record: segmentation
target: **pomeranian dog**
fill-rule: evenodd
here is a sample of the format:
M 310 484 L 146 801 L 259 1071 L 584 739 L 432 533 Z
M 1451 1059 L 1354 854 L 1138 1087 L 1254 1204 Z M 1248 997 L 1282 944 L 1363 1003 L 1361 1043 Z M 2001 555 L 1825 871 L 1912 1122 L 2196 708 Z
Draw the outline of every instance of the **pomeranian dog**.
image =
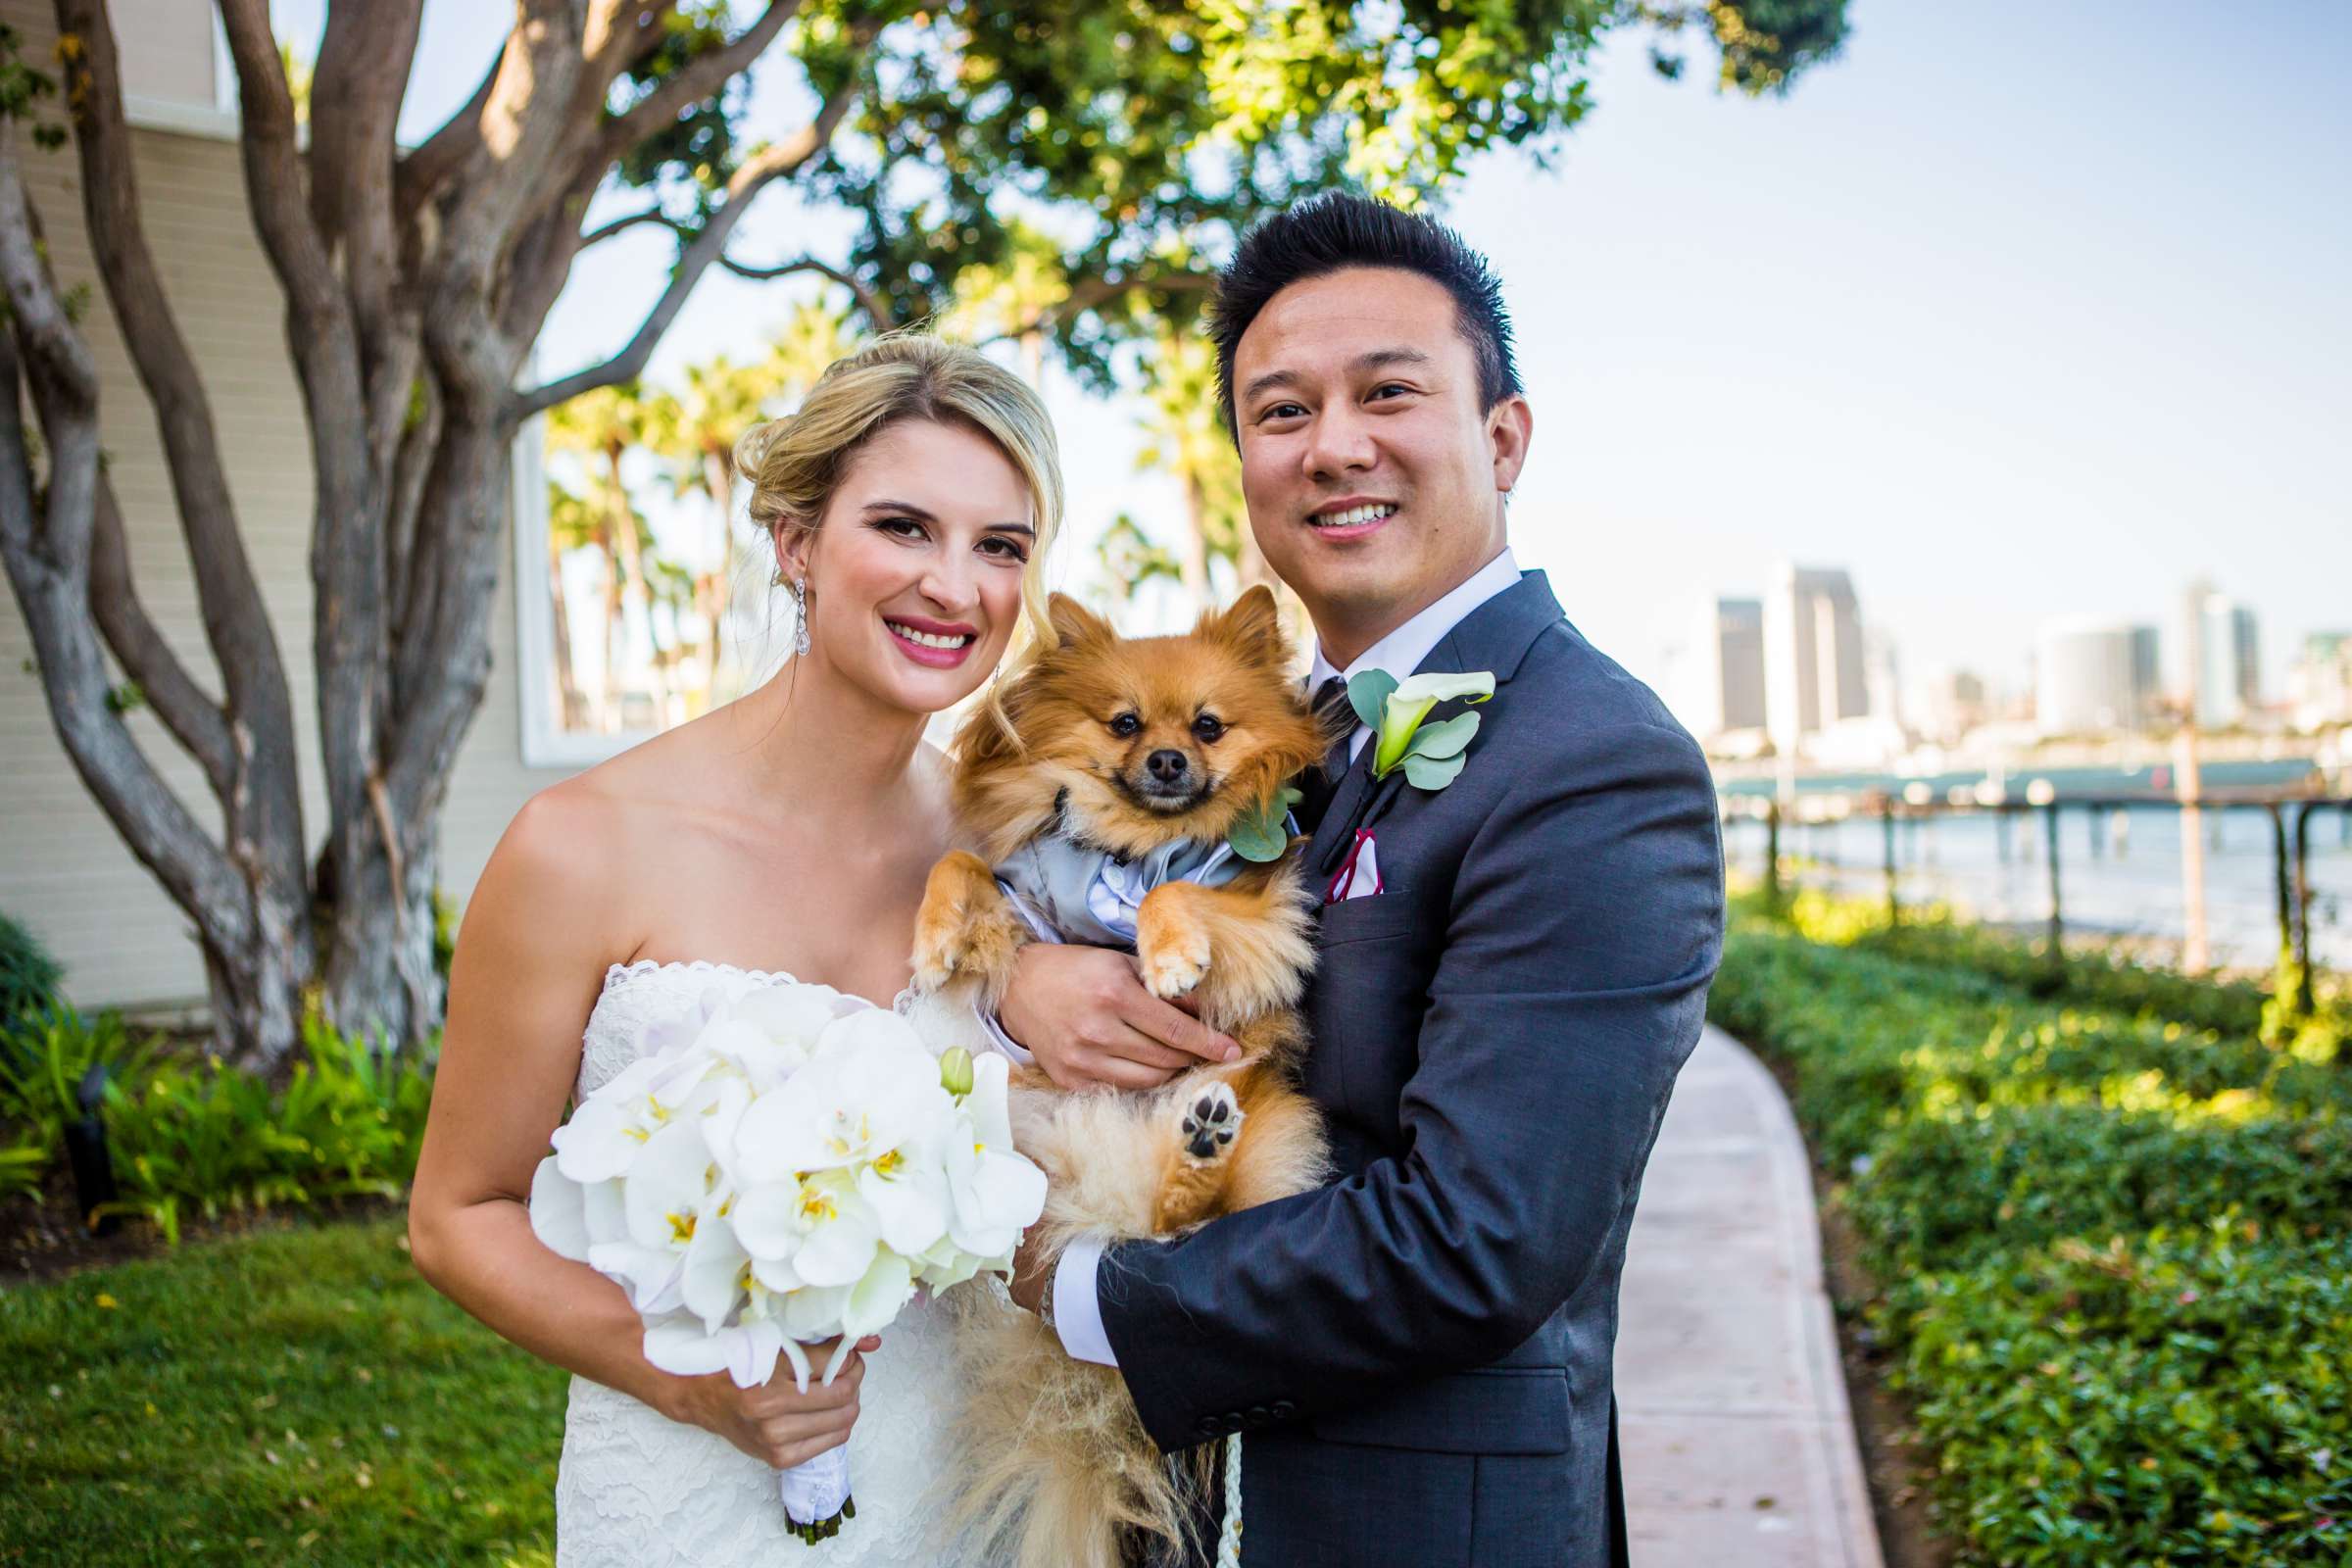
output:
M 1286 780 L 1322 760 L 1329 740 L 1298 692 L 1274 595 L 1260 586 L 1182 636 L 1125 639 L 1066 596 L 1049 606 L 1057 643 L 1009 679 L 995 705 L 976 710 L 957 735 L 955 803 L 960 830 L 982 853 L 953 852 L 931 871 L 916 929 L 915 984 L 996 1006 L 1021 947 L 1049 928 L 1057 939 L 1132 949 L 1147 988 L 1163 999 L 1196 998 L 1200 1017 L 1245 1047 L 1237 1061 L 1193 1069 L 1152 1093 L 1065 1095 L 1036 1068 L 1015 1071 L 1014 1141 L 1051 1178 L 1040 1237 L 1049 1269 L 1073 1238 L 1132 1239 L 1179 1234 L 1213 1216 L 1319 1186 L 1328 1161 L 1319 1116 L 1294 1081 L 1306 1043 L 1296 1007 L 1313 960 L 1310 908 L 1286 823 Z M 968 1293 L 958 1349 L 970 1383 L 957 1426 L 957 1520 L 1026 1568 L 1117 1568 L 1125 1544 L 1181 1550 L 1195 1489 L 1206 1486 L 1215 1448 L 1196 1448 L 1187 1463 L 1164 1458 L 1147 1434 L 1117 1371 L 1069 1358 L 1052 1328 L 989 1293 Z

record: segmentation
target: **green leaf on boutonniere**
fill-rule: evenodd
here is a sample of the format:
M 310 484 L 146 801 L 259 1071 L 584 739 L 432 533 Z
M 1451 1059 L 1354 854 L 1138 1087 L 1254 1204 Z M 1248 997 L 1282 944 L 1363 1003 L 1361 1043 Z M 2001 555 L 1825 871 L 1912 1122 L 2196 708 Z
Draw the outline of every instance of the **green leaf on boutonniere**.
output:
M 1366 669 L 1348 681 L 1347 695 L 1358 720 L 1367 727 L 1376 730 L 1380 727 L 1384 709 L 1389 697 L 1398 688 L 1397 678 L 1381 668 Z
M 1464 751 L 1479 728 L 1482 716 L 1474 712 L 1463 712 L 1442 722 L 1422 726 L 1414 732 L 1407 749 L 1407 759 L 1417 758 L 1440 760 L 1456 757 Z
M 1301 791 L 1286 786 L 1275 797 L 1236 821 L 1228 832 L 1227 843 L 1241 858 L 1256 863 L 1267 863 L 1279 859 L 1290 844 L 1286 821 L 1291 807 L 1302 799 Z
M 1465 764 L 1466 757 L 1457 751 L 1444 758 L 1432 758 L 1416 754 L 1407 756 L 1401 765 L 1408 783 L 1421 790 L 1434 792 L 1443 789 L 1452 781 Z

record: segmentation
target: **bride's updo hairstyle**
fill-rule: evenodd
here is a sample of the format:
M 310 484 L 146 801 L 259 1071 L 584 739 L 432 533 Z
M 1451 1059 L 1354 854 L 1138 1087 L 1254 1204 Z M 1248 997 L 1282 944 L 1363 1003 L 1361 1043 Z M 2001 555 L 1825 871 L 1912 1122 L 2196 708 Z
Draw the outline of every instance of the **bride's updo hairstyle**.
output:
M 1039 396 L 1024 380 L 975 351 L 916 331 L 886 335 L 829 366 L 794 414 L 750 428 L 736 444 L 736 465 L 752 487 L 748 511 L 753 523 L 780 541 L 815 531 L 846 470 L 860 448 L 893 424 L 915 419 L 968 426 L 994 442 L 1024 479 L 1034 502 L 1036 537 L 1021 578 L 1022 623 L 1007 651 L 1005 665 L 1028 644 L 1050 647 L 1054 639 L 1045 610 L 1044 561 L 1063 515 L 1063 489 L 1053 424 Z

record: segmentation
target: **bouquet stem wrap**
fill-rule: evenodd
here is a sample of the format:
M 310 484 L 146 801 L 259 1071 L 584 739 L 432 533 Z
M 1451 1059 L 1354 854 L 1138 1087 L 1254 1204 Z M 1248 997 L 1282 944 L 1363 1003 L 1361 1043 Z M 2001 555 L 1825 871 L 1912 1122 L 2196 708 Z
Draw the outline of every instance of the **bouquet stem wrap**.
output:
M 851 1491 L 848 1449 L 846 1444 L 779 1472 L 781 1497 L 795 1534 L 811 1544 L 836 1535 L 843 1521 L 856 1516 Z

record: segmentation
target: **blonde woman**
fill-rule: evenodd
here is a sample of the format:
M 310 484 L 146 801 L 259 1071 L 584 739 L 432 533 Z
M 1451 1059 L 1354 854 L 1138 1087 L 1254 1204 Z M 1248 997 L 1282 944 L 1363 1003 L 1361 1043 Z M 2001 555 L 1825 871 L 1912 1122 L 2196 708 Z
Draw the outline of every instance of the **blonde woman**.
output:
M 413 1257 L 434 1286 L 515 1345 L 574 1373 L 558 1490 L 558 1561 L 564 1568 L 783 1562 L 903 1564 L 938 1561 L 925 1494 L 938 1466 L 933 1435 L 953 1378 L 945 1323 L 919 1303 L 851 1356 L 836 1384 L 798 1395 L 789 1378 L 742 1392 L 724 1375 L 673 1377 L 643 1359 L 640 1324 L 618 1285 L 541 1247 L 524 1207 L 534 1169 L 566 1106 L 627 1065 L 651 1026 L 700 1007 L 707 994 L 809 981 L 889 1005 L 906 981 L 912 927 L 928 869 L 949 846 L 943 761 L 922 740 L 926 719 L 979 690 L 1028 624 L 1041 625 L 1041 560 L 1062 513 L 1057 458 L 1047 412 L 1024 382 L 977 354 L 917 335 L 885 339 L 832 367 L 794 416 L 754 429 L 740 447 L 754 520 L 771 539 L 780 586 L 799 604 L 795 656 L 760 690 L 537 796 L 517 814 L 478 883 L 461 931 L 436 1091 L 411 1209 Z M 859 1516 L 842 1534 L 812 1550 L 788 1535 L 773 1472 L 848 1442 Z

